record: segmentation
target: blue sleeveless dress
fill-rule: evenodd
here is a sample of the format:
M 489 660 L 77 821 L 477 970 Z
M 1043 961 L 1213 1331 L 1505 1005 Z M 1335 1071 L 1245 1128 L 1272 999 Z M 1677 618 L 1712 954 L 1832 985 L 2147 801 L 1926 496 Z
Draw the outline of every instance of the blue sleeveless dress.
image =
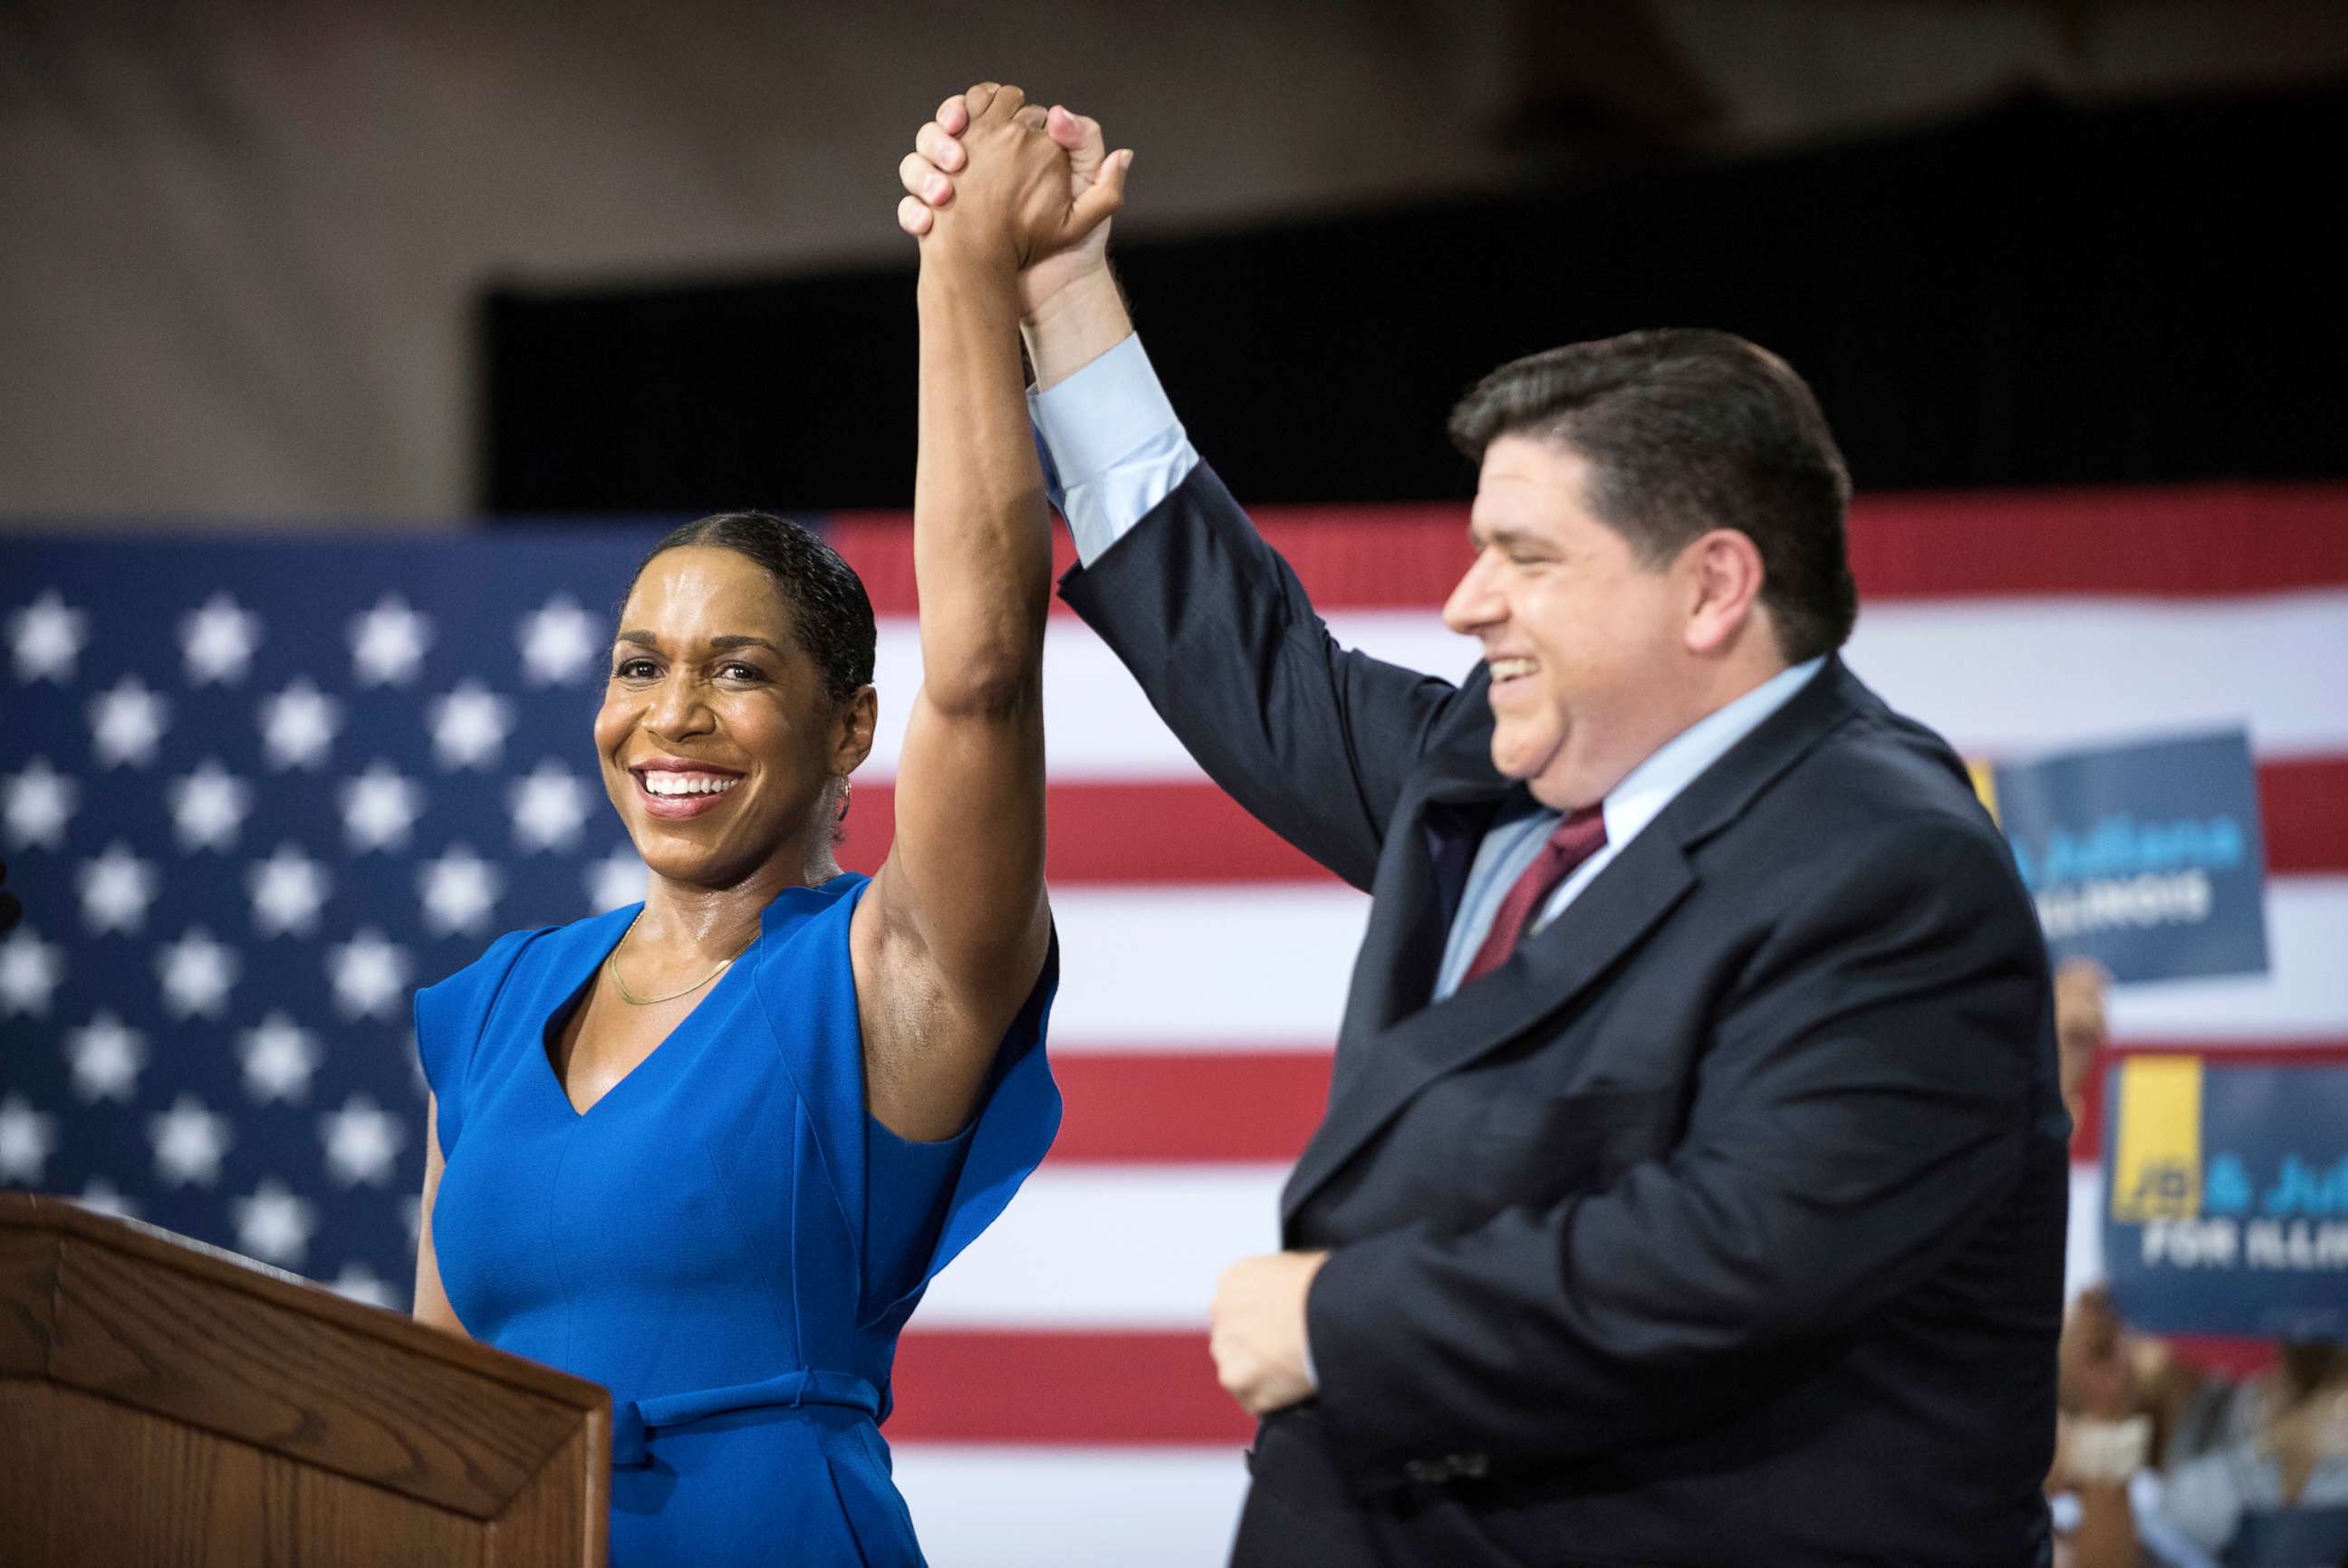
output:
M 616 1568 L 674 1564 L 911 1565 L 922 1562 L 878 1425 L 888 1416 L 894 1341 L 930 1278 L 989 1224 L 1050 1147 L 1061 1113 L 1043 1045 L 1057 971 L 1057 945 L 1003 1044 L 975 1119 L 944 1143 L 907 1143 L 873 1120 L 865 1108 L 860 1034 L 849 943 L 850 918 L 870 879 L 845 873 L 819 887 L 786 890 L 763 913 L 760 936 L 654 1051 L 582 1115 L 572 1107 L 546 1047 L 640 908 L 499 938 L 479 961 L 416 996 L 417 1043 L 437 1104 L 444 1171 L 431 1226 L 441 1281 L 459 1319 L 475 1338 L 607 1385 L 615 1410 L 610 1563 Z

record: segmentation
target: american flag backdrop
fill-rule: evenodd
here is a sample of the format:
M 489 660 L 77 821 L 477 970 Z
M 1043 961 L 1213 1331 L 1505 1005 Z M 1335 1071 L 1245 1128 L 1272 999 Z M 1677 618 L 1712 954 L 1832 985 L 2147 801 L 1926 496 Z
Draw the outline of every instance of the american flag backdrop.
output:
M 409 996 L 513 927 L 569 920 L 641 897 L 643 872 L 602 796 L 589 734 L 617 596 L 654 527 L 572 532 L 247 542 L 19 540 L 0 545 L 0 842 L 27 916 L 0 947 L 0 1183 L 77 1196 L 400 1308 L 410 1286 L 425 1103 L 410 1037 Z M 1097 639 L 1056 613 L 1046 650 L 1052 880 L 1066 961 L 1051 1043 L 1069 1111 L 1057 1150 L 994 1229 L 939 1279 L 904 1340 L 890 1438 L 924 1547 L 940 1568 L 1220 1562 L 1242 1487 L 1246 1423 L 1215 1387 L 1205 1348 L 1205 1306 L 1225 1263 L 1273 1246 L 1277 1186 L 1316 1119 L 1365 902 L 1251 823 L 1199 774 Z M 2118 1042 L 2348 1051 L 2348 490 L 2229 488 L 1869 500 L 1855 509 L 1852 546 L 1865 607 L 1849 660 L 1891 701 L 1987 759 L 2237 723 L 2251 733 L 2266 825 L 2271 975 L 2127 988 L 2112 1001 Z M 1465 562 L 1464 507 L 1271 511 L 1262 518 L 1344 640 L 1404 664 L 1457 676 L 1475 656 L 1433 614 Z M 881 739 L 860 776 L 844 860 L 869 871 L 885 850 L 897 739 L 919 673 L 909 532 L 901 517 L 850 516 L 822 524 L 866 579 L 880 617 Z M 2081 1168 L 2074 1274 L 2092 1271 L 2093 1171 Z

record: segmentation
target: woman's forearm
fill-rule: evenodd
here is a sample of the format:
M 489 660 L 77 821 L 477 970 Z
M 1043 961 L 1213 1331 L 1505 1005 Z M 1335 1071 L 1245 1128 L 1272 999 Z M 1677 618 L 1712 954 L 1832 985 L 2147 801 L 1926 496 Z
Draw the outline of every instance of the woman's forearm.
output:
M 915 513 L 915 561 L 926 696 L 943 712 L 992 709 L 1027 699 L 1039 679 L 1043 626 L 1049 595 L 1050 542 L 1042 475 L 1029 429 L 1019 348 L 1015 266 L 1009 259 L 933 241 L 925 251 L 918 292 L 921 343 Z

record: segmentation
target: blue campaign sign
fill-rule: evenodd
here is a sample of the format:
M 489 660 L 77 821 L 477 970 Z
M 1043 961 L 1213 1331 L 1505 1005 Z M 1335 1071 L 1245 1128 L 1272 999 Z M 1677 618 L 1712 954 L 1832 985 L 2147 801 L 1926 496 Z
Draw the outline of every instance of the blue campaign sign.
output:
M 2145 1332 L 2232 1335 L 2291 1339 L 2348 1340 L 2348 1064 L 2328 1055 L 2300 1063 L 2232 1063 L 2213 1053 L 2147 1053 L 2122 1058 L 2106 1080 L 2104 1249 L 2115 1299 L 2127 1322 Z
M 2264 861 L 2253 769 L 2246 735 L 2240 730 L 2065 755 L 1994 769 L 1993 803 L 2057 961 L 2079 955 L 2096 961 L 2123 984 L 2199 975 L 2264 973 L 2268 965 L 2263 902 Z

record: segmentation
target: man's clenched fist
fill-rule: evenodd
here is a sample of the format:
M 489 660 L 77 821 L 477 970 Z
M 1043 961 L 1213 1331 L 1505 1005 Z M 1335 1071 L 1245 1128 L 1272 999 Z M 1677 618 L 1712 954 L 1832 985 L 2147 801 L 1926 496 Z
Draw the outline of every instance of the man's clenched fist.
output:
M 1210 1310 L 1210 1347 L 1220 1384 L 1251 1415 L 1261 1416 L 1303 1400 L 1316 1391 L 1306 1357 L 1306 1301 L 1311 1282 L 1329 1254 L 1325 1252 L 1288 1252 L 1241 1260 L 1223 1272 Z

